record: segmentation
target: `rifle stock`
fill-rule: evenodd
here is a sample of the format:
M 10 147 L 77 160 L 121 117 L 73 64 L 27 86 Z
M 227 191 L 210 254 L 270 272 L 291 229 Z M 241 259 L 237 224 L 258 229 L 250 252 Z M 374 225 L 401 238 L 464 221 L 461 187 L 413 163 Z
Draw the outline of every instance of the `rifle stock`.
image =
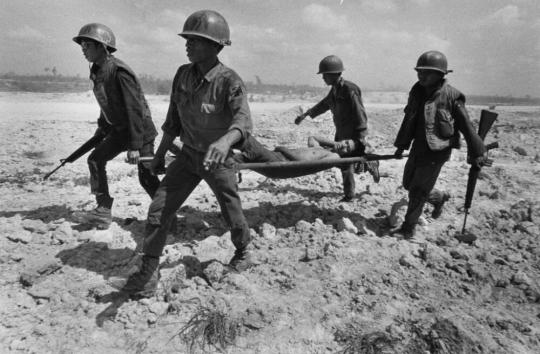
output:
M 47 180 L 50 176 L 62 167 L 67 163 L 71 163 L 75 161 L 97 146 L 105 137 L 105 135 L 94 135 L 87 141 L 81 146 L 66 158 L 64 159 L 60 159 L 60 165 L 55 168 L 55 169 L 48 173 L 44 176 L 43 180 Z

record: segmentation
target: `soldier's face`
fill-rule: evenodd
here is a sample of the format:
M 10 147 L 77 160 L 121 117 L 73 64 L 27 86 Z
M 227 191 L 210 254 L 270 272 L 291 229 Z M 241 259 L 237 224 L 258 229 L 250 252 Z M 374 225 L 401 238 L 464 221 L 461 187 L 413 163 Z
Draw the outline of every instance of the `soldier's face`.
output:
M 341 74 L 342 73 L 323 73 L 322 76 L 323 80 L 326 84 L 327 85 L 333 85 L 337 81 Z
M 81 41 L 80 45 L 82 49 L 84 57 L 90 62 L 93 63 L 97 61 L 103 54 L 103 47 L 100 43 L 90 40 L 85 40 Z
M 419 69 L 421 70 L 417 70 L 417 75 L 419 82 L 420 85 L 424 87 L 432 87 L 436 85 L 441 81 L 444 76 L 444 74 L 438 71 L 434 70 L 425 70 Z
M 186 41 L 186 51 L 188 59 L 193 63 L 197 63 L 217 57 L 218 51 L 216 46 L 209 40 L 200 37 L 194 36 L 193 37 L 189 36 Z

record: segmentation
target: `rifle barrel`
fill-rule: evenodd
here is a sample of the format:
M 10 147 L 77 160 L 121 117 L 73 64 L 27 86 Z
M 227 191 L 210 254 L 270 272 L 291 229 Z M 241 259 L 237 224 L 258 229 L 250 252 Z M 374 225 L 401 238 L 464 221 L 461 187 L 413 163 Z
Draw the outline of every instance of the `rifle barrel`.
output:
M 53 170 L 45 175 L 43 178 L 43 180 L 47 180 L 50 176 L 63 166 L 65 163 L 65 161 L 63 162 Z

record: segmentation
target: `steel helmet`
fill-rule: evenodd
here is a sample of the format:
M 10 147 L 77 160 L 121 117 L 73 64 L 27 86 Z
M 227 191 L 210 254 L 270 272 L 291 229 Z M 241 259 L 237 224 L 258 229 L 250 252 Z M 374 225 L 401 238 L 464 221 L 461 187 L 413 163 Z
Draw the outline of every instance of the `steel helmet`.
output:
M 413 69 L 418 70 L 433 70 L 441 72 L 444 74 L 446 74 L 453 71 L 447 69 L 447 65 L 448 67 L 446 56 L 442 53 L 438 51 L 427 51 L 421 55 L 418 59 L 416 67 Z
M 317 74 L 332 73 L 340 73 L 344 71 L 343 63 L 341 59 L 338 57 L 334 55 L 330 55 L 324 58 L 323 58 L 319 64 L 319 70 Z
M 187 39 L 187 36 L 197 36 L 205 38 L 224 46 L 227 45 L 231 45 L 229 26 L 223 16 L 217 12 L 212 10 L 200 10 L 190 15 L 185 22 L 182 31 L 179 35 Z
M 80 29 L 79 34 L 72 39 L 79 45 L 83 39 L 90 39 L 96 41 L 105 45 L 110 53 L 116 51 L 116 42 L 114 34 L 110 28 L 102 24 L 96 23 L 91 23 L 84 26 Z

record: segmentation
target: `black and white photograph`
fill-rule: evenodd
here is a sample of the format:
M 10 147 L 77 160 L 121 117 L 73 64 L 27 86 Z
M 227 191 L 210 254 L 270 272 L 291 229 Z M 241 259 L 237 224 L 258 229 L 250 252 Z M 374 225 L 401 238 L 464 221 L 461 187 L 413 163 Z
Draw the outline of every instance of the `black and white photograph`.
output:
M 0 15 L 0 195 L 0 353 L 75 354 L 112 353 L 347 354 L 540 354 L 540 137 L 540 2 L 536 0 L 35 0 L 2 0 Z

